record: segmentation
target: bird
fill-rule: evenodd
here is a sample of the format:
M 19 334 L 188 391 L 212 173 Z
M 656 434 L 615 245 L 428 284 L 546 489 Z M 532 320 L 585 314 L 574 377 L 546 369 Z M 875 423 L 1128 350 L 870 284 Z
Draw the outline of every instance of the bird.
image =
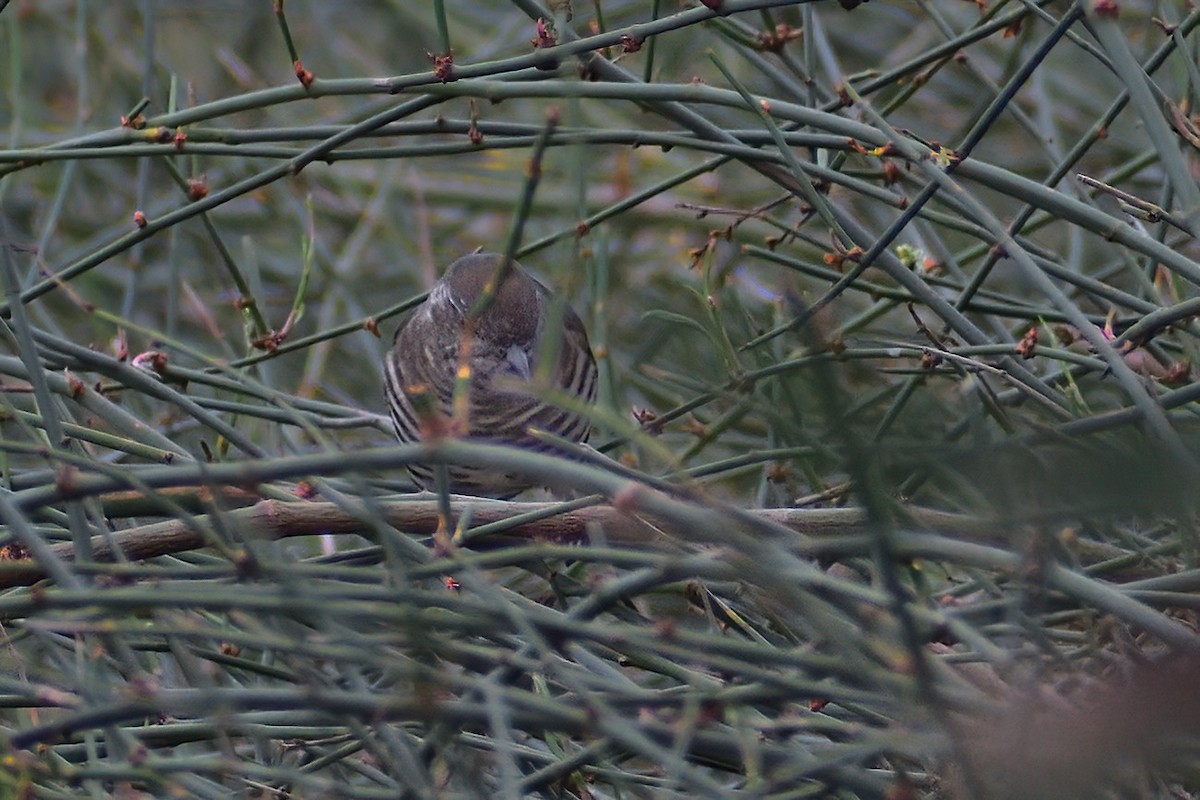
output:
M 556 302 L 552 292 L 514 260 L 494 253 L 476 253 L 454 260 L 423 302 L 398 330 L 385 360 L 385 393 L 397 437 L 407 444 L 449 436 L 512 444 L 545 452 L 562 450 L 534 431 L 543 431 L 571 444 L 585 443 L 592 427 L 585 409 L 596 401 L 597 366 L 582 320 L 566 303 Z M 448 492 L 507 500 L 534 484 L 522 475 L 466 465 L 448 467 Z M 544 370 L 550 386 L 579 401 L 567 409 L 550 403 L 534 384 Z M 429 464 L 413 463 L 408 466 L 416 485 L 429 490 L 437 489 L 434 470 Z M 465 376 L 465 388 L 455 390 Z

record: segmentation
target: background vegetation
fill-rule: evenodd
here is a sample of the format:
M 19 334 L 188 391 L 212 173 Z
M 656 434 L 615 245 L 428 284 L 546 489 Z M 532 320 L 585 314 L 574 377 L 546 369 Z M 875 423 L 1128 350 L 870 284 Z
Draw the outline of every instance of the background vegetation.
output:
M 1196 8 L 1128 0 L 576 2 L 0 2 L 1 236 L 0 454 L 3 796 L 390 797 L 1000 797 L 1193 796 L 1198 788 L 1194 616 L 1197 560 L 1196 315 L 1200 296 Z M 383 409 L 381 359 L 397 323 L 454 257 L 510 244 L 521 261 L 570 298 L 587 323 L 603 370 L 592 443 L 613 459 L 576 462 L 447 440 L 429 450 L 395 445 Z M 525 471 L 572 501 L 532 491 L 519 503 L 455 501 L 413 497 L 403 467 L 420 456 Z

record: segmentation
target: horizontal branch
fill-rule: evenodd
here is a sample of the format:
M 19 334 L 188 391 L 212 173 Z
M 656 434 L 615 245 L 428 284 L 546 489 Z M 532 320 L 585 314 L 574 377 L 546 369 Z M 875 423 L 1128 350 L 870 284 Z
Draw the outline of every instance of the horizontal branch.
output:
M 91 539 L 92 558 L 97 562 L 114 562 L 114 547 L 125 560 L 137 561 L 199 549 L 214 544 L 203 532 L 217 522 L 247 538 L 270 540 L 326 534 L 361 534 L 371 530 L 367 519 L 332 503 L 262 500 L 251 506 L 222 512 L 219 517 L 200 516 L 188 519 L 173 519 L 147 524 Z M 641 548 L 680 549 L 688 545 L 645 517 L 602 504 L 574 509 L 561 503 L 521 503 L 487 500 L 455 501 L 451 507 L 455 520 L 468 513 L 472 529 L 489 526 L 487 534 L 461 536 L 472 548 L 493 547 L 516 540 L 560 544 L 584 543 L 601 538 L 610 545 Z M 747 513 L 795 531 L 799 548 L 807 537 L 832 537 L 866 533 L 871 528 L 864 512 L 858 509 L 809 509 L 783 508 L 755 510 Z M 432 535 L 440 529 L 437 500 L 379 501 L 369 513 L 379 513 L 387 524 L 409 535 Z M 914 510 L 913 516 L 919 527 L 978 537 L 994 535 L 996 528 L 989 523 L 964 516 L 927 510 Z M 33 559 L 23 558 L 0 562 L 0 588 L 29 585 L 46 578 L 46 570 Z M 75 558 L 72 544 L 64 543 L 53 546 L 54 555 L 69 562 Z M 490 528 L 513 518 L 513 525 Z

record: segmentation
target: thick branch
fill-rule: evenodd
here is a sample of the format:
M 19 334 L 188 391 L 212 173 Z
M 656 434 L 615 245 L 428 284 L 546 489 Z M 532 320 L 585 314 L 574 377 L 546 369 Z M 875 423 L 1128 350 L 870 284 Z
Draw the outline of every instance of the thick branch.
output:
M 604 504 L 565 511 L 518 523 L 492 535 L 470 538 L 472 548 L 517 539 L 534 542 L 582 543 L 600 534 L 606 542 L 619 546 L 679 549 L 683 544 L 643 518 Z M 278 539 L 310 535 L 363 533 L 369 528 L 360 518 L 331 503 L 264 500 L 247 507 L 222 512 L 221 523 L 246 538 Z M 135 527 L 91 541 L 94 561 L 112 562 L 114 544 L 129 562 L 202 548 L 211 544 L 202 532 L 212 524 L 207 516 L 187 520 L 173 519 Z M 868 529 L 865 513 L 856 509 L 767 509 L 749 512 L 798 532 L 798 546 L 804 538 L 864 534 Z M 430 535 L 437 531 L 439 523 L 436 500 L 378 502 L 377 508 L 389 525 L 407 534 Z M 476 527 L 538 512 L 551 513 L 558 504 L 478 500 L 453 504 L 454 517 L 459 519 L 469 506 L 471 526 Z M 915 519 L 922 527 L 976 535 L 995 532 L 995 526 L 963 516 L 923 510 L 915 513 Z M 0 588 L 29 585 L 45 578 L 45 569 L 30 558 L 0 562 Z M 65 560 L 73 560 L 72 545 L 64 543 L 54 546 L 54 554 Z

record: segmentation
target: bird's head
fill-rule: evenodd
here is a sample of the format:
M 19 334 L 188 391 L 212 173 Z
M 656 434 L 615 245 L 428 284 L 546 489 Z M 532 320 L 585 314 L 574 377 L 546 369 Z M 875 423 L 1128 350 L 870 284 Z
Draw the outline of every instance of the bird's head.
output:
M 480 253 L 463 257 L 451 264 L 431 299 L 449 304 L 464 326 L 470 326 L 476 339 L 505 353 L 514 347 L 529 350 L 536 339 L 542 324 L 546 289 L 516 262 L 512 261 L 508 270 L 502 270 L 503 255 Z

